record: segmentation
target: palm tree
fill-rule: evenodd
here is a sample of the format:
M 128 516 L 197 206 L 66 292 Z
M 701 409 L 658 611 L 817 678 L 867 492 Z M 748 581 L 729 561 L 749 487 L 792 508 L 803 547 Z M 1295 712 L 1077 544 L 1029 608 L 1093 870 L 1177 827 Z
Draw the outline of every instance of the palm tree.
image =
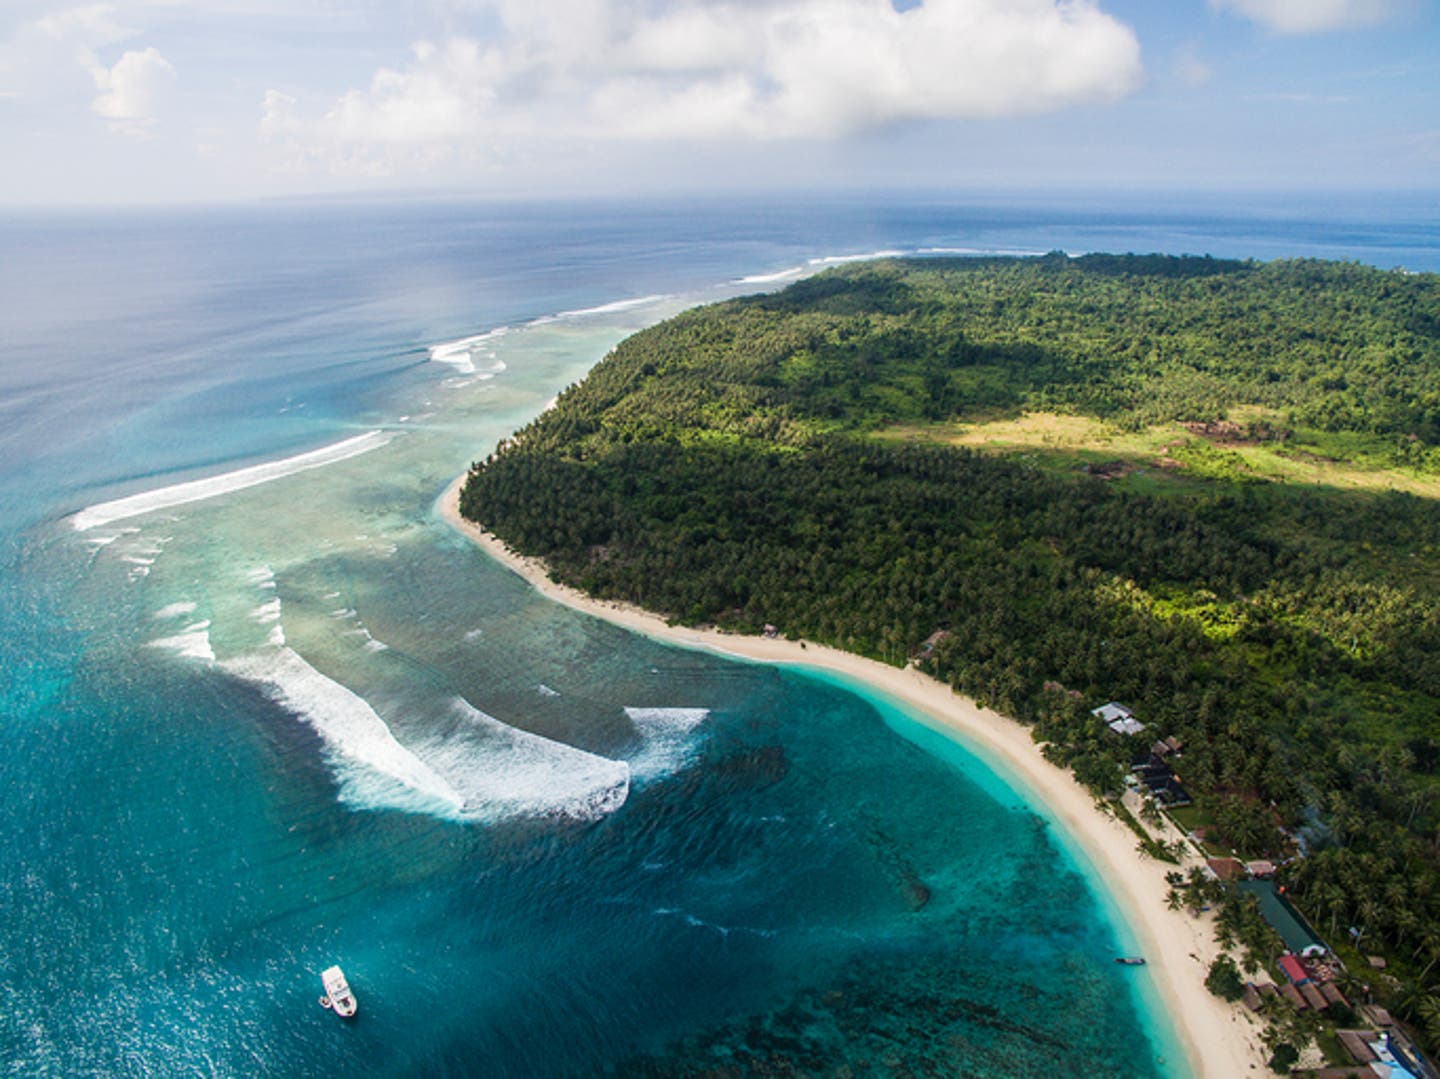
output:
M 1433 928 L 1426 928 L 1421 935 L 1421 947 L 1427 955 L 1429 960 L 1419 976 L 1419 981 L 1423 983 L 1430 971 L 1440 959 L 1440 933 Z
M 1418 1000 L 1415 1006 L 1415 1012 L 1424 1025 L 1427 1034 L 1433 1043 L 1440 1042 L 1440 997 L 1432 995 L 1424 995 Z

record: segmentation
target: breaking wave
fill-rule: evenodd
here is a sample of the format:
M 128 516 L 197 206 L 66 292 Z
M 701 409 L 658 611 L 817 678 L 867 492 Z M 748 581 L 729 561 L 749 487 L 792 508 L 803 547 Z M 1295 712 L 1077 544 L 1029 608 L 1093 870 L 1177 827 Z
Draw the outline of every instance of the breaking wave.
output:
M 341 799 L 352 804 L 428 812 L 452 818 L 463 816 L 464 800 L 437 772 L 396 740 L 387 724 L 362 697 L 316 670 L 292 649 L 283 646 L 274 652 L 226 660 L 220 665 L 230 674 L 258 686 L 277 704 L 298 716 L 321 736 L 341 784 Z M 386 781 L 378 782 L 367 771 L 379 774 Z
M 653 294 L 642 297 L 614 301 L 592 307 L 563 311 L 534 320 L 533 325 L 541 325 L 555 321 L 579 319 L 617 313 L 655 303 L 670 298 L 665 294 Z
M 325 741 L 327 760 L 340 784 L 340 800 L 358 808 L 423 812 L 449 820 L 491 822 L 516 818 L 544 818 L 595 821 L 621 807 L 629 795 L 630 766 L 504 724 L 457 697 L 444 702 L 433 717 L 418 709 L 422 722 L 404 730 L 405 744 L 365 699 L 312 667 L 301 655 L 283 645 L 274 651 L 221 662 L 227 672 L 262 688 L 273 701 L 309 724 Z M 426 728 L 424 736 L 411 733 L 417 725 Z
M 804 266 L 797 266 L 774 272 L 748 275 L 735 279 L 734 284 L 771 284 L 793 278 L 797 278 L 809 272 L 809 265 Z
M 692 762 L 698 747 L 694 732 L 710 715 L 710 709 L 683 707 L 627 707 L 623 710 L 635 728 L 639 741 L 639 749 L 630 758 L 630 767 L 637 780 L 653 779 L 679 770 Z
M 466 815 L 494 820 L 515 817 L 559 818 L 580 821 L 595 821 L 621 808 L 629 794 L 631 768 L 624 762 L 602 757 L 508 725 L 484 713 L 459 697 L 451 701 L 440 732 L 418 749 L 428 762 L 463 796 Z
M 387 443 L 391 436 L 383 431 L 372 431 L 333 444 L 287 458 L 236 470 L 216 476 L 177 484 L 90 506 L 73 515 L 71 521 L 76 531 L 86 531 L 95 527 L 132 517 L 220 496 L 301 472 L 339 462 L 377 448 Z
M 454 367 L 461 373 L 470 374 L 476 371 L 474 360 L 475 349 L 482 348 L 510 333 L 510 328 L 503 326 L 486 332 L 457 340 L 430 346 L 428 352 L 430 361 L 441 363 Z M 496 370 L 503 370 L 505 364 L 501 363 Z

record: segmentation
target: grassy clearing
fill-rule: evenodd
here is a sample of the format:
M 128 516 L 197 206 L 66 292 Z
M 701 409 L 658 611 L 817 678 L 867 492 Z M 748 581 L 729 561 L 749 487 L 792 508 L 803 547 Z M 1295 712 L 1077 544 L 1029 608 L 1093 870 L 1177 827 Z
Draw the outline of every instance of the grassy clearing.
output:
M 1093 417 L 1027 412 L 1017 417 L 978 422 L 895 425 L 878 433 L 884 439 L 939 442 L 1007 455 L 1027 455 L 1040 467 L 1056 471 L 1073 471 L 1086 467 L 1127 489 L 1153 491 L 1185 489 L 1205 480 L 1245 481 L 1362 491 L 1400 491 L 1428 498 L 1440 498 L 1440 477 L 1366 464 L 1371 447 L 1363 440 L 1306 432 L 1283 442 L 1252 443 L 1219 435 L 1196 433 L 1178 424 L 1161 424 L 1138 431 L 1123 430 Z M 1246 423 L 1267 417 L 1247 413 L 1236 420 Z

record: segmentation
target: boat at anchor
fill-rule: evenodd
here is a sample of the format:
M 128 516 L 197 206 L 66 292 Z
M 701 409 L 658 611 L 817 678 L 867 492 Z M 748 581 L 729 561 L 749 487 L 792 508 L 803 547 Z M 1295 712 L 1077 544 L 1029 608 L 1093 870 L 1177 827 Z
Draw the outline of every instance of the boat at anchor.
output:
M 320 1003 L 343 1018 L 352 1018 L 357 1012 L 357 1003 L 340 967 L 335 965 L 322 972 L 322 982 L 326 994 L 320 998 Z

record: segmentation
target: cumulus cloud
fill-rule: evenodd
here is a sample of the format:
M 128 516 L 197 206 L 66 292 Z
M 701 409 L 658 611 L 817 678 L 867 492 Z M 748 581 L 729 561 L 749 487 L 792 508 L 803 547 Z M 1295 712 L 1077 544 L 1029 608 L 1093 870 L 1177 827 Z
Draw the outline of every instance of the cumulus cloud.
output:
M 294 103 L 268 99 L 261 133 L 298 151 L 372 161 L 425 148 L 431 153 L 474 153 L 477 146 L 516 145 L 539 136 L 597 139 L 833 138 L 908 121 L 1007 116 L 1117 100 L 1136 88 L 1144 75 L 1134 32 L 1088 0 L 931 0 L 900 13 L 889 0 L 685 0 L 664 10 L 640 0 L 490 0 L 485 10 L 501 31 L 484 43 L 462 36 L 416 46 L 405 66 L 378 70 L 364 88 L 352 89 L 302 123 Z
M 1373 25 L 1384 21 L 1398 12 L 1399 0 L 1209 0 L 1212 7 L 1237 13 L 1273 30 L 1283 33 L 1310 33 Z
M 90 111 L 108 121 L 112 129 L 134 135 L 148 135 L 152 129 L 164 95 L 176 72 L 155 47 L 125 50 L 112 65 L 101 61 L 100 54 L 140 33 L 123 21 L 114 4 L 99 3 L 60 9 L 19 26 L 11 38 L 0 44 L 0 75 L 9 75 L 21 89 L 12 91 L 16 96 L 46 97 L 65 102 L 65 107 L 84 107 L 87 82 L 97 92 L 90 100 Z M 162 0 L 149 0 L 145 6 L 152 6 Z
M 99 93 L 92 102 L 92 110 L 98 115 L 110 120 L 114 129 L 135 136 L 147 136 L 152 130 L 163 95 L 175 78 L 174 68 L 155 47 L 126 51 L 110 69 L 98 64 L 91 71 Z

